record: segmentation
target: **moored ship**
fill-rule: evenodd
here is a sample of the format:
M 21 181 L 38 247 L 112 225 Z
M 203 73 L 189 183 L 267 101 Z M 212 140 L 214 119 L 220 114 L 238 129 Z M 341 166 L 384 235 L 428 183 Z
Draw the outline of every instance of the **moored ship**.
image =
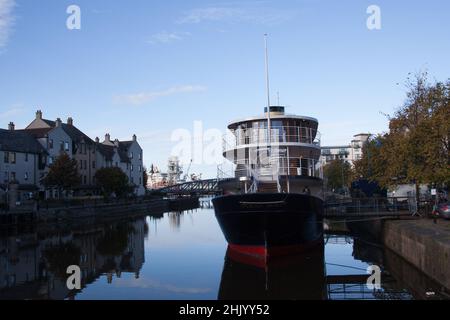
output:
M 323 188 L 321 167 L 319 161 L 321 155 L 319 127 L 318 120 L 311 117 L 286 114 L 284 106 L 271 106 L 270 99 L 267 35 L 265 36 L 267 101 L 264 115 L 233 121 L 228 127 L 231 134 L 224 144 L 224 157 L 234 165 L 233 178 L 224 180 L 219 183 L 224 195 L 213 199 L 217 219 L 229 245 L 229 251 L 237 256 L 244 254 L 260 259 L 265 264 L 269 257 L 300 252 L 323 243 Z
M 322 223 L 323 203 L 322 173 L 319 161 L 320 153 L 320 135 L 318 131 L 318 120 L 310 117 L 285 114 L 285 108 L 280 106 L 271 106 L 263 115 L 232 122 L 228 127 L 232 134 L 225 144 L 224 157 L 234 164 L 234 177 L 220 182 L 224 195 L 213 199 L 217 219 L 229 244 L 229 249 L 239 253 L 254 255 L 264 258 L 302 251 L 321 243 L 323 239 L 323 227 Z

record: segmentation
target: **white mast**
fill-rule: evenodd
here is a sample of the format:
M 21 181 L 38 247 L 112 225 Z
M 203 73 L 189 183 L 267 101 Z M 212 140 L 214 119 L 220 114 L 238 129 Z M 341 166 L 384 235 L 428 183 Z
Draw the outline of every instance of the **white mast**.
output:
M 269 69 L 268 48 L 267 39 L 268 35 L 266 34 L 264 35 L 265 43 L 265 60 L 266 80 L 267 100 L 267 111 L 268 131 L 268 144 L 272 143 L 271 142 L 271 125 L 270 104 L 270 90 L 269 73 Z

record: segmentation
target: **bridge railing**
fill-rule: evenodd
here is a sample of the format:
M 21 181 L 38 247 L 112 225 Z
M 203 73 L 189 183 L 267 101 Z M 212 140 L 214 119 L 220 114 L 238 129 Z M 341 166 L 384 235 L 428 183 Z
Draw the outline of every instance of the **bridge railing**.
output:
M 354 215 L 373 213 L 373 214 L 382 213 L 412 213 L 411 204 L 416 199 L 409 197 L 393 197 L 389 198 L 352 198 L 336 200 L 334 199 L 325 200 L 325 215 L 339 215 L 356 214 Z
M 210 194 L 219 192 L 218 185 L 218 179 L 211 179 L 207 180 L 200 180 L 189 182 L 184 183 L 164 188 L 158 190 L 159 193 L 168 194 L 182 195 L 197 194 Z

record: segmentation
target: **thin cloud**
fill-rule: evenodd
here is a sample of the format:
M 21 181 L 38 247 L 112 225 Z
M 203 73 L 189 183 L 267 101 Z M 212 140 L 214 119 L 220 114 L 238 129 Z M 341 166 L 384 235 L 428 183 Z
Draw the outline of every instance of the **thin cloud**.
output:
M 131 94 L 121 95 L 114 97 L 114 102 L 120 104 L 142 105 L 153 101 L 158 98 L 163 97 L 171 96 L 179 94 L 199 92 L 203 92 L 207 90 L 206 86 L 194 85 L 186 85 L 182 86 L 177 86 L 166 89 L 167 90 L 148 92 L 137 93 Z
M 229 7 L 221 6 L 223 7 L 215 7 L 199 8 L 188 11 L 183 17 L 176 21 L 179 24 L 196 24 L 204 22 L 243 22 L 257 24 L 271 25 L 280 23 L 291 19 L 295 16 L 295 12 L 279 10 L 257 7 L 253 8 Z
M 13 10 L 16 4 L 14 0 L 0 0 L 0 48 L 5 47 L 10 37 L 15 20 L 13 14 Z
M 151 36 L 147 43 L 152 44 L 156 44 L 160 43 L 162 44 L 166 44 L 185 39 L 185 38 L 190 36 L 192 35 L 188 32 L 169 32 L 163 31 L 165 32 L 158 33 Z
M 13 107 L 12 109 L 0 113 L 0 120 L 12 120 L 10 119 L 19 115 L 23 114 L 23 113 L 25 109 L 21 107 Z

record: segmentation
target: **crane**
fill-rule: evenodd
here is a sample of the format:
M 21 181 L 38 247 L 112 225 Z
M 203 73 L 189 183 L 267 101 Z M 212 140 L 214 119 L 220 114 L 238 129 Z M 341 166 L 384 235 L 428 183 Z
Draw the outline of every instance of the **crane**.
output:
M 193 158 L 192 160 L 191 158 L 190 163 L 187 170 L 186 171 L 185 175 L 183 180 L 186 181 L 187 181 L 189 174 L 189 172 L 191 168 L 193 162 Z

